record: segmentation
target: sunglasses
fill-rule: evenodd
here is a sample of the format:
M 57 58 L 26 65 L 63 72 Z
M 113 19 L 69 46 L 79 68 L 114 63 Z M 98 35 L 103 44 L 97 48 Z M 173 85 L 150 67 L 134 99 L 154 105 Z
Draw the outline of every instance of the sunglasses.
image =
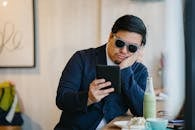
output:
M 115 46 L 119 48 L 123 48 L 125 45 L 127 47 L 129 52 L 134 53 L 140 48 L 137 44 L 133 43 L 127 43 L 118 37 L 116 36 L 114 36 L 115 42 Z

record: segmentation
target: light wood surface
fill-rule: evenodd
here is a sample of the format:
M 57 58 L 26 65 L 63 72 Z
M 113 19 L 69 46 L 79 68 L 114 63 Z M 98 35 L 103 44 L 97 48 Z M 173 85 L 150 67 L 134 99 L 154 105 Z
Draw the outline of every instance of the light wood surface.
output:
M 117 126 L 113 124 L 113 122 L 118 121 L 129 121 L 127 120 L 131 121 L 129 120 L 134 116 L 130 115 L 126 115 L 128 116 L 120 116 L 115 118 L 105 126 L 104 126 L 102 130 L 121 130 L 120 127 Z M 160 118 L 165 116 L 159 113 L 160 111 L 164 112 L 165 109 L 164 106 L 165 105 L 163 100 L 157 100 L 157 106 L 156 111 L 157 117 L 159 117 Z
M 22 130 L 21 126 L 0 126 L 0 130 Z

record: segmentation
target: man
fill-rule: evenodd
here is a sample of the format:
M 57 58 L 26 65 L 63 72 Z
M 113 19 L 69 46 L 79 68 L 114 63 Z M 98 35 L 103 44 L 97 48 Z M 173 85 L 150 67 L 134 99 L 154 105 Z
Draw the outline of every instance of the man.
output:
M 104 45 L 97 48 L 92 48 L 85 50 L 77 51 L 71 58 L 63 71 L 59 84 L 57 92 L 56 103 L 58 108 L 62 110 L 62 114 L 59 123 L 56 125 L 55 130 L 93 130 L 97 128 L 101 128 L 102 124 L 107 123 L 116 117 L 123 115 L 130 109 L 131 113 L 136 116 L 143 116 L 143 97 L 146 85 L 146 80 L 148 75 L 147 68 L 143 64 L 138 62 L 141 56 L 141 49 L 146 43 L 146 28 L 142 20 L 136 16 L 130 15 L 124 15 L 117 20 L 114 24 L 108 40 L 107 44 Z M 108 65 L 119 65 L 121 72 L 122 92 L 121 94 L 113 93 L 115 88 L 101 89 L 111 85 L 112 85 L 110 81 L 105 81 L 105 79 L 96 79 L 96 68 L 95 70 L 97 64 Z

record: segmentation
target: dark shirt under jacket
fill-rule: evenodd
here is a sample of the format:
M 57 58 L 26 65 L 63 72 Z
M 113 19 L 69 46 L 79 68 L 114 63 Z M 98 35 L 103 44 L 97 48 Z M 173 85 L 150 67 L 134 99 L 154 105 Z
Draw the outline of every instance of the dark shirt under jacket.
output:
M 56 100 L 56 104 L 62 111 L 61 117 L 59 123 L 56 125 L 55 130 L 95 130 L 98 125 L 104 116 L 106 123 L 110 121 L 114 118 L 118 116 L 123 115 L 127 112 L 128 108 L 130 109 L 132 113 L 136 116 L 143 116 L 143 98 L 146 85 L 146 80 L 148 75 L 147 68 L 143 64 L 136 62 L 130 67 L 121 70 L 122 90 L 121 94 L 112 93 L 99 102 L 91 105 L 87 107 L 88 92 L 88 88 L 90 84 L 95 78 L 96 73 L 95 70 L 96 64 L 102 64 L 106 65 L 106 44 L 97 48 L 91 48 L 86 50 L 78 51 L 72 56 L 62 73 L 59 84 L 57 92 Z

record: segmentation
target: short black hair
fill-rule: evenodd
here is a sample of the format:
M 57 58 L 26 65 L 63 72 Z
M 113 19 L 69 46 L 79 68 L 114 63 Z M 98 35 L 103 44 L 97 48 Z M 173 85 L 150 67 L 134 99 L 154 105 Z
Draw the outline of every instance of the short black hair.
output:
M 117 33 L 117 32 L 122 30 L 131 32 L 135 32 L 141 34 L 142 36 L 142 45 L 145 45 L 146 43 L 146 34 L 147 32 L 146 27 L 144 23 L 140 18 L 133 15 L 125 15 L 123 16 L 122 16 L 116 20 L 113 26 L 111 31 L 113 32 L 111 33 Z

